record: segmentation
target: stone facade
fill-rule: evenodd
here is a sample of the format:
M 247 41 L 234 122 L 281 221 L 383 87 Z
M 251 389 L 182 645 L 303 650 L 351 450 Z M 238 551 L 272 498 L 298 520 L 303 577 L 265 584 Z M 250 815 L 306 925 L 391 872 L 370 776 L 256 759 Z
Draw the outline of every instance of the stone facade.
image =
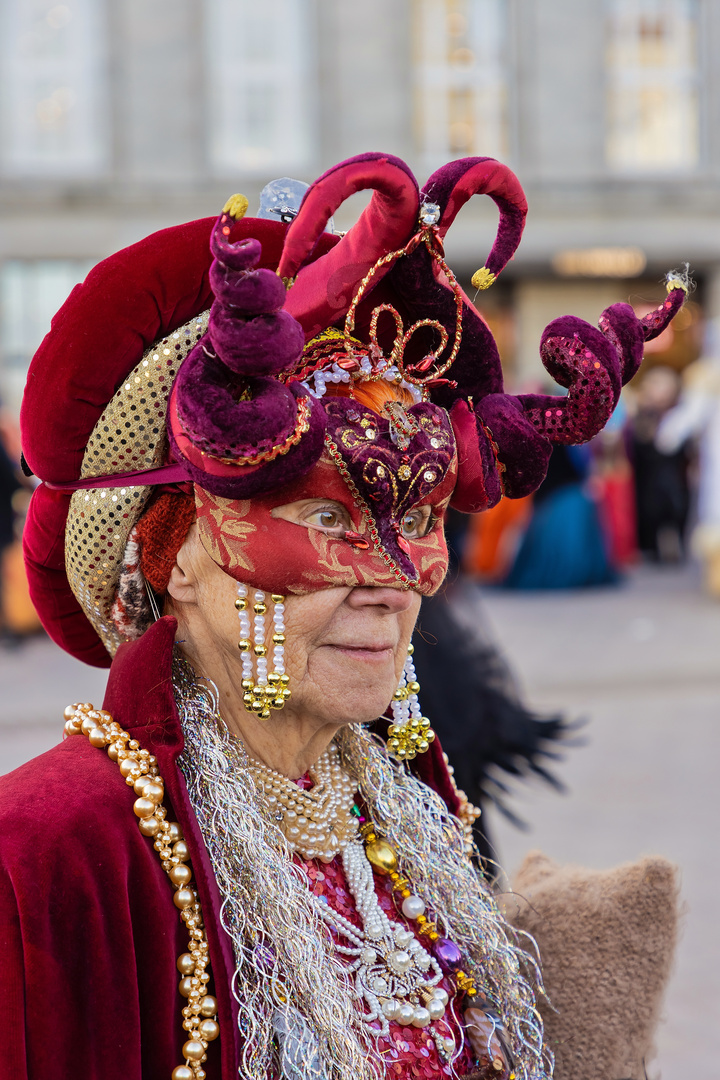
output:
M 6 397 L 16 395 L 29 345 L 20 343 L 12 280 L 21 265 L 64 259 L 68 275 L 163 226 L 214 213 L 235 189 L 248 195 L 252 209 L 264 182 L 287 171 L 307 181 L 344 156 L 379 148 L 403 156 L 423 179 L 433 162 L 423 148 L 423 126 L 447 114 L 449 156 L 499 151 L 482 143 L 501 141 L 527 192 L 531 211 L 521 249 L 495 288 L 480 298 L 491 319 L 510 313 L 516 329 L 507 336 L 509 365 L 519 379 L 540 375 L 535 345 L 544 322 L 565 307 L 593 317 L 612 299 L 650 295 L 664 270 L 689 259 L 714 318 L 720 250 L 720 72 L 710 61 L 720 43 L 720 6 L 711 0 L 660 0 L 653 5 L 690 25 L 698 145 L 696 160 L 675 166 L 624 171 L 607 163 L 609 27 L 612 14 L 654 11 L 648 0 L 539 0 L 292 0 L 106 0 L 68 0 L 68 5 L 7 0 L 2 18 L 6 56 L 21 56 L 27 47 L 38 72 L 36 90 L 24 84 L 26 118 L 16 116 L 15 70 L 7 63 L 0 93 L 0 268 L 3 282 L 3 381 Z M 587 278 L 569 283 L 551 269 L 559 250 L 633 246 L 643 252 L 648 266 L 638 279 Z M 450 259 L 465 279 L 482 264 L 495 232 L 495 212 L 488 200 L 472 200 L 447 240 Z M 103 147 L 86 167 L 63 159 L 62 111 L 83 108 L 84 94 L 97 119 L 78 139 L 100 139 Z M 47 49 L 61 52 L 84 19 L 96 38 L 74 46 L 83 59 L 96 48 L 99 64 L 76 77 L 72 49 L 65 56 L 70 75 L 55 75 Z M 47 164 L 13 141 L 38 118 L 58 131 Z M 237 160 L 261 162 L 231 171 L 227 151 L 234 118 L 241 128 L 249 114 Z M 293 146 L 291 125 L 303 122 L 305 135 L 297 166 L 283 167 L 282 148 Z M 272 107 L 273 137 L 265 148 L 253 148 L 251 130 Z M 233 82 L 232 55 L 224 32 L 259 83 Z M 663 26 L 650 18 L 640 30 L 661 60 Z M 304 93 L 272 75 L 295 64 L 294 47 L 303 50 L 297 69 Z M 432 86 L 447 86 L 448 109 L 435 113 Z M 362 202 L 359 197 L 337 216 L 336 228 L 346 227 Z M 429 58 L 428 42 L 446 35 Z M 306 32 L 301 41 L 293 29 L 299 18 Z

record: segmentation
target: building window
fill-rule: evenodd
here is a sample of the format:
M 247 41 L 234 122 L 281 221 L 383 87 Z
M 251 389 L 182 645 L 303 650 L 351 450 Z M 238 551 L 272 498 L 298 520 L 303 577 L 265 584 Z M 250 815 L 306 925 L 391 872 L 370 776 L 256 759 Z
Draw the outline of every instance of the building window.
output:
M 508 152 L 507 139 L 506 0 L 413 0 L 415 94 L 414 103 L 416 137 L 426 168 L 434 169 L 451 158 L 475 155 L 505 158 Z
M 695 0 L 608 0 L 607 71 L 607 162 L 612 169 L 625 172 L 669 172 L 693 169 L 699 160 L 699 132 L 697 6 Z
M 104 172 L 108 164 L 109 140 L 107 135 L 105 26 L 103 17 L 104 5 L 95 0 L 69 0 L 68 4 L 57 4 L 50 0 L 5 0 L 0 7 L 0 169 L 7 176 L 45 176 L 94 177 Z
M 52 318 L 64 302 L 75 285 L 83 280 L 93 265 L 93 260 L 62 259 L 42 260 L 14 260 L 7 260 L 0 269 L 0 394 L 2 401 L 13 413 L 18 414 L 29 363 L 45 335 L 49 331 Z
M 315 121 L 316 94 L 312 48 L 314 40 L 312 0 L 274 0 L 271 4 L 254 0 L 205 0 L 206 50 L 209 98 L 209 153 L 212 170 L 218 175 L 266 174 L 278 169 L 302 170 L 314 161 L 316 146 Z

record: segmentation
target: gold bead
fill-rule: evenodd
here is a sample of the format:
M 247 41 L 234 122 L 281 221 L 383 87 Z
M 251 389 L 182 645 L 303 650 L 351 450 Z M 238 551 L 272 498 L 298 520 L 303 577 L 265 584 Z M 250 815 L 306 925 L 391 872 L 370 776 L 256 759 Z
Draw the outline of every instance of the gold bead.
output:
M 238 647 L 240 651 L 245 652 L 249 651 L 251 647 L 251 642 L 247 639 L 240 639 L 238 642 Z
M 281 673 L 280 679 L 281 683 L 286 686 L 289 682 L 290 681 L 288 675 L 283 673 L 282 675 Z
M 156 807 L 155 803 L 154 803 L 148 799 L 141 797 L 136 800 L 133 807 L 134 812 L 138 818 L 148 818 L 154 814 Z
M 265 656 L 267 652 L 267 649 L 265 645 L 259 645 L 255 644 L 253 648 L 253 651 L 256 656 Z
M 368 843 L 366 847 L 365 852 L 369 862 L 382 874 L 388 874 L 397 869 L 397 857 L 395 851 L 385 840 L 377 839 Z
M 200 1061 L 205 1053 L 205 1046 L 199 1040 L 191 1039 L 186 1042 L 182 1049 L 182 1053 L 186 1060 L 195 1061 Z
M 411 656 L 414 654 L 414 646 L 411 642 L 408 646 L 407 651 L 408 655 Z
M 267 609 L 266 604 L 262 602 L 258 602 L 254 604 L 253 610 L 256 614 L 261 615 L 266 613 Z
M 69 705 L 65 707 L 63 715 L 66 721 L 71 719 L 75 716 L 76 710 L 76 705 Z
M 189 998 L 190 994 L 194 989 L 191 974 L 189 974 L 182 978 L 178 985 L 178 990 L 181 995 L 186 998 Z
M 283 708 L 285 703 L 285 697 L 281 696 L 273 699 L 271 703 L 272 708 L 278 710 Z
M 174 1069 L 171 1075 L 171 1080 L 195 1080 L 195 1075 L 192 1069 L 185 1065 L 180 1065 Z
M 193 892 L 188 888 L 180 888 L 175 893 L 173 897 L 173 902 L 178 909 L 183 910 L 189 907 L 194 903 L 195 899 Z
M 213 1017 L 217 1012 L 217 1001 L 212 995 L 207 995 L 199 1002 L 200 1015 L 207 1017 Z
M 145 787 L 151 782 L 151 778 L 147 775 L 143 774 L 134 781 L 133 788 L 137 796 L 141 797 L 145 797 Z
M 185 976 L 189 976 L 194 973 L 196 966 L 196 962 L 190 953 L 183 953 L 177 959 L 176 964 L 178 971 Z
M 139 820 L 139 826 L 140 832 L 144 835 L 150 837 L 156 836 L 160 829 L 161 823 L 156 817 L 152 816 Z
M 108 748 L 108 757 L 115 762 L 118 758 L 118 750 L 116 744 L 112 743 Z
M 246 610 L 247 606 L 247 601 L 242 598 L 237 598 L 235 601 L 235 606 L 238 611 Z
M 192 872 L 190 868 L 183 863 L 179 863 L 171 868 L 168 875 L 173 884 L 181 886 L 187 885 L 192 879 Z
M 102 728 L 94 728 L 89 734 L 88 736 L 90 744 L 98 748 L 106 746 L 107 738 Z
M 127 779 L 130 774 L 137 768 L 137 763 L 132 757 L 125 757 L 120 763 L 119 768 L 122 776 Z
M 278 594 L 271 594 L 271 598 L 274 604 L 284 603 L 285 599 L 285 596 Z
M 169 822 L 166 837 L 167 843 L 174 843 L 183 839 L 183 837 L 180 825 L 176 822 Z
M 218 1023 L 212 1019 L 204 1019 L 200 1024 L 198 1028 L 198 1033 L 200 1037 L 208 1042 L 213 1041 L 220 1035 L 220 1029 Z
M 81 731 L 84 735 L 89 736 L 90 732 L 94 730 L 96 726 L 96 719 L 93 717 L 85 717 L 82 721 L 80 727 Z
M 273 644 L 280 645 L 284 644 L 286 639 L 284 634 L 280 633 L 274 633 L 272 638 Z
M 186 842 L 183 840 L 174 844 L 173 849 L 173 855 L 182 861 L 189 859 L 189 853 Z
M 283 691 L 282 691 L 284 699 L 287 700 L 290 698 L 292 693 L 291 690 L 286 687 L 284 687 Z
M 408 689 L 411 694 L 418 694 L 420 691 L 420 685 L 418 681 L 413 681 L 408 684 Z
M 156 782 L 157 781 L 152 781 L 146 784 L 144 793 L 143 794 L 144 798 L 158 805 L 164 799 L 164 790 L 163 785 Z
M 72 720 L 67 720 L 64 726 L 64 731 L 67 736 L 76 735 L 80 734 L 80 726 Z

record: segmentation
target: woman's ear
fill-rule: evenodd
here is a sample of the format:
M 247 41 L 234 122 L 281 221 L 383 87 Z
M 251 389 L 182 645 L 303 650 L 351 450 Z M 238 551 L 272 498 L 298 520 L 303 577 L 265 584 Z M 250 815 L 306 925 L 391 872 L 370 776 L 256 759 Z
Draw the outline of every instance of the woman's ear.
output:
M 168 595 L 175 601 L 181 604 L 197 604 L 197 575 L 195 571 L 196 561 L 194 557 L 195 548 L 199 542 L 197 534 L 197 524 L 193 523 L 184 542 L 177 554 L 175 563 L 171 571 L 170 577 L 167 588 Z

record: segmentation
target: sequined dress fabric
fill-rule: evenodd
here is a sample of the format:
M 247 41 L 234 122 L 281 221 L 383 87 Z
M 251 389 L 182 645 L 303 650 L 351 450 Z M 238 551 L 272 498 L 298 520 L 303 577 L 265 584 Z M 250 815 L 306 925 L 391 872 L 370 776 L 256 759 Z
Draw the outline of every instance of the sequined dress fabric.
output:
M 440 1059 L 434 1042 L 427 1029 L 400 1026 L 390 1022 L 390 1037 L 377 1039 L 378 1055 L 385 1061 L 385 1077 L 389 1080 L 416 1080 L 433 1080 L 437 1078 L 457 1078 L 473 1070 L 473 1059 L 465 1046 L 460 1056 L 453 1064 L 446 1064 Z M 358 928 L 362 927 L 352 895 L 347 886 L 340 857 L 336 856 L 330 863 L 325 864 L 317 860 L 298 860 L 298 864 L 306 871 L 312 893 L 333 910 L 342 915 Z M 413 924 L 407 921 L 395 906 L 388 881 L 375 874 L 375 889 L 381 908 L 393 919 L 413 931 Z M 444 1035 L 453 1035 L 458 1046 L 460 1042 L 460 1026 L 452 1015 L 452 1010 L 448 1009 L 440 1026 Z M 452 1003 L 454 988 L 447 979 L 440 984 L 447 991 Z

